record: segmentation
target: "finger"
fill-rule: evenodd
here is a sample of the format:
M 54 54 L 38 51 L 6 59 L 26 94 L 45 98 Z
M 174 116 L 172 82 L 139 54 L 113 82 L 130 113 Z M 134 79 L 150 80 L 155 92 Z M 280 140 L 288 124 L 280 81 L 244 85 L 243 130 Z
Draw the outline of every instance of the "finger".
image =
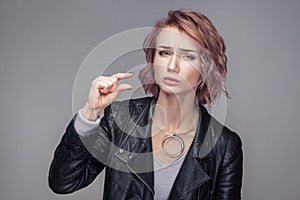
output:
M 110 77 L 117 78 L 119 80 L 129 78 L 133 76 L 133 73 L 118 73 L 113 75 Z
M 112 87 L 115 83 L 112 81 L 108 79 L 100 81 L 107 86 L 104 88 L 108 89 Z
M 98 82 L 96 87 L 101 93 L 106 94 L 114 90 L 115 90 L 116 86 L 115 81 L 112 79 L 102 79 L 102 80 Z
M 120 91 L 133 89 L 131 88 L 133 87 L 129 84 L 121 84 L 117 86 L 116 91 Z
M 116 92 L 111 93 L 112 96 L 111 97 L 112 99 L 116 99 L 120 94 L 121 92 L 125 90 L 129 90 L 133 88 L 132 87 L 130 84 L 122 84 L 118 85 L 115 91 Z
M 116 87 L 115 85 L 111 86 L 110 86 L 99 90 L 100 94 L 105 95 L 111 93 L 113 93 L 115 91 Z
M 103 89 L 109 86 L 110 85 L 106 82 L 102 81 L 101 82 L 97 82 L 96 85 L 96 87 L 94 88 L 101 90 L 99 89 Z

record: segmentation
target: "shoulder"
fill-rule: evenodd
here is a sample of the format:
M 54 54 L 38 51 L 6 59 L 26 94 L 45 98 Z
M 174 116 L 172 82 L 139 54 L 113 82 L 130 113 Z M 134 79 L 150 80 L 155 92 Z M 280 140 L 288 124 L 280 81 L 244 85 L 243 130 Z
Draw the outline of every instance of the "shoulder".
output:
M 223 126 L 222 135 L 221 133 L 220 139 L 224 141 L 227 145 L 227 146 L 230 145 L 228 146 L 236 145 L 241 146 L 242 142 L 241 137 L 240 138 L 239 134 L 225 126 Z
M 229 128 L 210 115 L 205 108 L 202 108 L 201 110 L 204 119 L 201 121 L 205 124 L 201 126 L 206 130 L 206 132 L 205 137 L 203 142 L 204 144 L 202 150 L 203 151 L 207 154 L 210 152 L 214 154 L 215 153 L 219 155 L 225 153 L 232 153 L 237 152 L 241 149 L 242 143 L 241 137 L 240 137 L 238 133 Z
M 241 138 L 238 133 L 234 131 L 223 125 L 223 128 L 219 138 L 216 144 L 216 149 L 220 150 L 218 152 L 222 154 L 225 160 L 231 160 L 237 158 L 237 157 L 242 158 L 242 142 Z
M 204 106 L 201 106 L 200 109 L 201 109 L 201 113 L 204 119 L 202 120 L 205 125 L 203 126 L 207 128 L 208 132 L 209 133 L 210 133 L 212 137 L 215 137 L 214 140 L 219 140 L 226 143 L 230 142 L 231 143 L 241 143 L 241 139 L 238 133 L 234 131 L 222 123 L 220 122 L 210 114 L 208 112 Z

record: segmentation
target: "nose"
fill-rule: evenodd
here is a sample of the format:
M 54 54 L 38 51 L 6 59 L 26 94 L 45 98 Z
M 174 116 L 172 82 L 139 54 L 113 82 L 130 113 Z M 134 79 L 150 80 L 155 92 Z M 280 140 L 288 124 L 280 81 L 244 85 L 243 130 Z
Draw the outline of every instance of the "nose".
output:
M 170 58 L 168 65 L 168 71 L 170 72 L 174 72 L 178 73 L 179 71 L 179 63 L 178 56 L 174 53 Z

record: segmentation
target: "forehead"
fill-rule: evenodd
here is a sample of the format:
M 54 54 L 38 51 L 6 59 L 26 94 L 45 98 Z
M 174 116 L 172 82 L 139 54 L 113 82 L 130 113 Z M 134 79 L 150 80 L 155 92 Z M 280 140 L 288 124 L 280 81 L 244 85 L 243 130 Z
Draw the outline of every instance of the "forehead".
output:
M 156 46 L 167 46 L 175 48 L 179 48 L 188 49 L 198 50 L 200 49 L 200 45 L 193 39 L 191 37 L 184 33 L 179 31 L 178 28 L 174 27 L 168 27 L 166 28 L 162 28 L 156 38 Z

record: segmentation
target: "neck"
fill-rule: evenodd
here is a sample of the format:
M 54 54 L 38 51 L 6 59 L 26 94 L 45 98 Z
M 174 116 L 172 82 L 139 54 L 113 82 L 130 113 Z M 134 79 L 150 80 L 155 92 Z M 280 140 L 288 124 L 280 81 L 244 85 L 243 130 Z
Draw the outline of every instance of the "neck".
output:
M 159 127 L 171 131 L 175 130 L 179 130 L 183 131 L 191 128 L 191 124 L 192 126 L 198 118 L 198 110 L 195 103 L 195 96 L 193 93 L 189 95 L 180 96 L 180 95 L 169 94 L 161 92 L 159 95 L 156 106 L 154 114 L 154 118 Z

